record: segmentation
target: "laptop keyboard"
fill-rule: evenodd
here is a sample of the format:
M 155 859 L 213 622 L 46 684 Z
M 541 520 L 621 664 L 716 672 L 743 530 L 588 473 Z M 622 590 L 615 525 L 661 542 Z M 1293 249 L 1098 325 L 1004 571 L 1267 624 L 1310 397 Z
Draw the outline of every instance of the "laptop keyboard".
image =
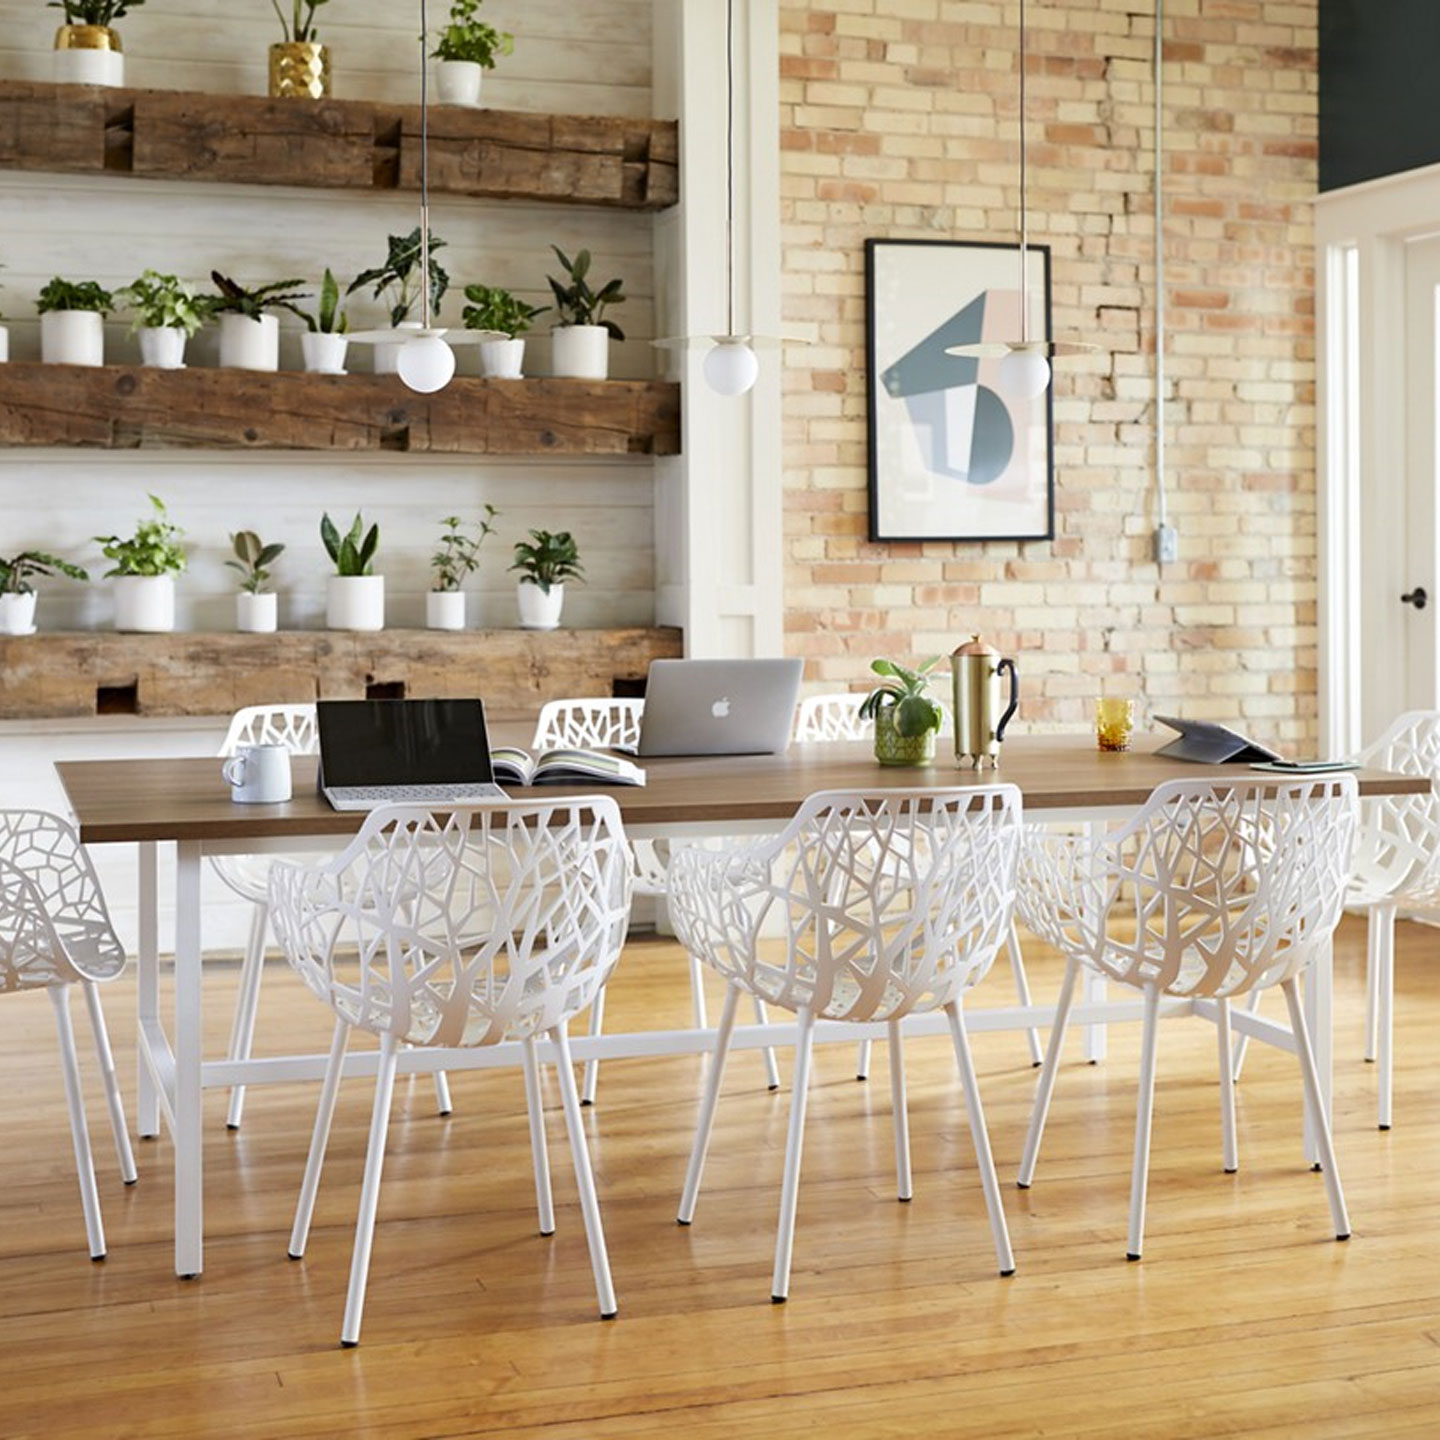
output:
M 427 784 L 327 787 L 324 794 L 336 810 L 368 810 L 384 804 L 444 804 L 461 805 L 509 799 L 507 792 L 494 783 L 441 783 Z

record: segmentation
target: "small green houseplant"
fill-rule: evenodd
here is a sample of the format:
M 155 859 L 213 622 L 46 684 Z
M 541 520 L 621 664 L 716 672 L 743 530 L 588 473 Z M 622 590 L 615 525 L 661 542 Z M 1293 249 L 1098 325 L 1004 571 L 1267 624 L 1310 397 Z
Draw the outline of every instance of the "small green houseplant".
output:
M 35 305 L 41 318 L 42 360 L 47 363 L 64 363 L 98 367 L 104 363 L 104 317 L 114 309 L 115 299 L 111 292 L 93 280 L 73 282 L 56 275 L 41 289 Z
M 279 369 L 279 326 L 275 310 L 285 310 L 300 315 L 296 302 L 309 298 L 308 292 L 296 289 L 305 283 L 298 277 L 272 282 L 256 287 L 247 287 L 215 270 L 211 275 L 217 294 L 208 299 L 209 309 L 220 317 L 220 366 L 271 371 Z
M 182 367 L 186 341 L 206 322 L 210 308 L 207 298 L 196 295 L 194 287 L 179 277 L 147 269 L 136 279 L 115 294 L 115 302 L 133 313 L 132 332 L 138 333 L 143 364 L 159 368 L 174 369 Z
M 9 558 L 0 558 L 0 635 L 25 635 L 35 632 L 36 593 L 31 579 L 59 574 L 78 581 L 88 581 L 89 577 L 85 570 L 50 554 L 38 551 L 25 551 Z
M 479 347 L 483 374 L 491 378 L 521 379 L 525 344 L 522 337 L 537 316 L 550 308 L 545 306 L 535 307 L 520 300 L 504 288 L 475 284 L 465 287 L 464 296 L 469 303 L 463 308 L 462 317 L 466 329 L 493 332 L 498 338 L 482 340 Z
M 348 317 L 344 312 L 337 280 L 327 266 L 321 283 L 315 311 L 297 311 L 306 322 L 307 330 L 300 336 L 305 369 L 315 373 L 343 374 L 349 324 Z
M 183 532 L 170 518 L 163 500 L 151 493 L 152 516 L 138 522 L 132 537 L 94 536 L 105 557 L 114 563 L 104 575 L 115 580 L 115 624 L 117 629 L 142 632 L 167 632 L 174 629 L 174 575 L 185 570 L 187 561 L 181 538 Z
M 361 513 L 357 512 L 348 531 L 342 536 L 327 513 L 323 515 L 320 526 L 321 540 L 336 572 L 327 578 L 327 627 L 336 630 L 377 631 L 384 627 L 384 576 L 372 574 L 372 563 L 379 544 L 379 527 L 373 524 L 366 531 Z
M 482 544 L 495 531 L 492 522 L 498 513 L 495 507 L 487 503 L 484 507 L 484 516 L 467 527 L 460 517 L 451 515 L 442 519 L 442 531 L 430 563 L 433 576 L 432 588 L 427 595 L 426 620 L 429 629 L 462 630 L 465 626 L 465 597 L 461 588 L 466 578 L 477 568 Z
M 624 333 L 613 320 L 605 318 L 606 308 L 624 302 L 623 283 L 619 278 L 612 279 L 597 290 L 590 285 L 588 277 L 592 261 L 588 249 L 579 250 L 572 261 L 558 246 L 551 245 L 566 275 L 565 281 L 547 275 L 554 297 L 557 326 L 553 333 L 552 369 L 557 376 L 605 380 L 608 375 L 608 343 L 610 339 L 624 340 Z
M 285 43 L 309 43 L 317 40 L 317 30 L 314 17 L 315 11 L 329 0 L 293 0 L 293 9 L 291 18 L 287 20 L 278 0 L 270 0 L 281 25 Z
M 285 546 L 280 543 L 265 544 L 254 531 L 243 530 L 230 536 L 233 557 L 224 563 L 242 576 L 240 589 L 237 595 L 237 630 L 246 633 L 272 633 L 277 627 L 278 599 L 267 587 L 271 577 L 268 568 L 283 553 Z
M 408 319 L 416 301 L 420 298 L 421 230 L 419 226 L 405 236 L 387 236 L 388 252 L 384 264 L 363 271 L 355 277 L 345 292 L 348 296 L 367 286 L 373 286 L 373 298 L 386 300 L 390 327 L 398 327 Z M 435 258 L 435 252 L 447 243 L 432 231 L 429 238 L 429 269 L 430 307 L 432 319 L 438 315 L 440 302 L 449 287 L 449 276 Z
M 870 669 L 884 680 L 869 692 L 859 708 L 859 715 L 875 723 L 875 754 L 879 763 L 897 765 L 923 765 L 933 760 L 936 737 L 943 723 L 943 710 L 926 692 L 930 682 L 930 672 L 939 661 L 940 656 L 933 656 L 913 669 L 881 657 L 872 661 Z
M 576 543 L 569 531 L 551 533 L 542 529 L 531 529 L 529 541 L 515 541 L 513 562 L 509 569 L 521 572 L 516 591 L 522 628 L 551 629 L 558 627 L 563 602 L 564 583 L 567 579 L 584 580 Z
M 120 37 L 112 28 L 114 23 L 142 4 L 145 0 L 49 0 L 49 8 L 61 8 L 65 20 L 55 35 L 53 77 L 57 82 L 119 86 L 124 84 L 124 61 Z
M 145 0 L 49 0 L 49 8 L 61 8 L 64 12 L 66 25 L 87 25 L 108 27 L 121 18 L 130 10 L 143 4 Z
M 497 29 L 477 17 L 481 0 L 453 0 L 447 24 L 442 29 L 437 47 L 430 54 L 438 62 L 435 73 L 438 97 L 441 103 L 475 106 L 479 100 L 484 69 L 494 69 L 497 57 L 513 52 L 513 36 Z

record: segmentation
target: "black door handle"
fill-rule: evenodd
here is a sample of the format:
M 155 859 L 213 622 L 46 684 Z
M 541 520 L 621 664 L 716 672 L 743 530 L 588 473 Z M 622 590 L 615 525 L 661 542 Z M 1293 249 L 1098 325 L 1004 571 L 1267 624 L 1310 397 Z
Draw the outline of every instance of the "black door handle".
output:
M 1423 610 L 1428 604 L 1428 593 L 1424 587 L 1417 587 L 1413 590 L 1405 593 L 1400 597 L 1403 603 L 1412 604 L 1416 610 Z

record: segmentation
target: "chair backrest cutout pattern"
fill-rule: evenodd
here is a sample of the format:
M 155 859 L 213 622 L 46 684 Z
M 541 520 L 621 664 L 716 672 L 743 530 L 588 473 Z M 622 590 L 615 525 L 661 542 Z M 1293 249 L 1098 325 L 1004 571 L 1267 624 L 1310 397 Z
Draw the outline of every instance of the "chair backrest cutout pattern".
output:
M 575 748 L 617 748 L 634 749 L 638 744 L 643 705 L 643 698 L 575 698 L 549 701 L 542 708 L 532 740 L 532 749 L 542 750 L 560 747 Z

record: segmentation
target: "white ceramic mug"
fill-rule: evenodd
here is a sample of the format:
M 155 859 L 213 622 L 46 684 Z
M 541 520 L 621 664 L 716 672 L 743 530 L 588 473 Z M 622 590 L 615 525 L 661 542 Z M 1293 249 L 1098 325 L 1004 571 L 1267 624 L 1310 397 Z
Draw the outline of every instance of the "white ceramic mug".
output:
M 289 751 L 283 745 L 273 744 L 242 745 L 222 767 L 223 778 L 232 786 L 232 800 L 241 803 L 277 803 L 290 800 L 292 796 L 292 782 Z

